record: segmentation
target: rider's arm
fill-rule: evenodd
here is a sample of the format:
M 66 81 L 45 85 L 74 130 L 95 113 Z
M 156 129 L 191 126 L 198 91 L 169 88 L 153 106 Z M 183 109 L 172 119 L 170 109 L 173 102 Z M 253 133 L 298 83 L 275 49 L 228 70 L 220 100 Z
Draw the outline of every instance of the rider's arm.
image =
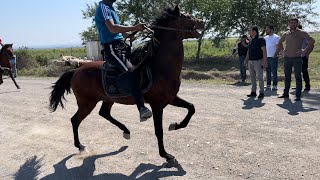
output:
M 111 19 L 109 19 L 105 21 L 106 26 L 107 26 L 110 31 L 111 32 L 115 34 L 120 33 L 124 33 L 132 31 L 140 31 L 144 30 L 144 28 L 143 24 L 139 24 L 134 26 L 127 26 L 116 24 L 113 23 L 115 22 Z
M 118 24 L 115 24 L 114 21 L 112 13 L 109 8 L 105 5 L 103 3 L 100 7 L 102 12 L 105 23 L 105 24 L 111 32 L 115 34 L 128 32 L 133 31 L 140 31 L 144 30 L 144 26 L 141 24 L 140 24 L 133 26 L 126 26 Z

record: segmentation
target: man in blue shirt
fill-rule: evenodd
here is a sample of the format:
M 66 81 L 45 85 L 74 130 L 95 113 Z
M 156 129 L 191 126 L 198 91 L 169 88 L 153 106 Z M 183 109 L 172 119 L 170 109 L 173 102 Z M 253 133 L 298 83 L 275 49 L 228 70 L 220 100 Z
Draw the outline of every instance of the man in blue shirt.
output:
M 131 49 L 124 41 L 124 34 L 126 37 L 126 33 L 132 31 L 142 31 L 146 28 L 143 24 L 139 24 L 134 26 L 126 26 L 120 25 L 120 21 L 118 16 L 112 4 L 117 0 L 104 0 L 100 2 L 96 10 L 95 20 L 96 24 L 99 34 L 99 38 L 101 43 L 104 47 L 104 59 L 111 65 L 116 67 L 119 71 L 124 73 L 128 73 L 129 80 L 131 89 L 131 93 L 134 99 L 140 113 L 140 120 L 142 121 L 146 120 L 152 116 L 152 112 L 144 106 L 144 101 L 139 85 L 139 73 L 135 71 L 135 67 L 130 62 Z
M 12 59 L 10 59 L 10 63 L 13 75 L 13 76 L 15 79 L 17 75 L 16 60 L 16 54 L 15 56 L 14 54 Z

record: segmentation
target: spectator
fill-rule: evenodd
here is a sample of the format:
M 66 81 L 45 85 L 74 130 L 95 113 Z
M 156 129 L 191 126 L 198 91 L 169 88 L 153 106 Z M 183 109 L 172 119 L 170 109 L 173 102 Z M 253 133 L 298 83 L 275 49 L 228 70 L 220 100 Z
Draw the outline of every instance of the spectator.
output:
M 252 86 L 251 93 L 246 96 L 251 97 L 256 97 L 256 92 L 257 86 L 256 79 L 258 76 L 260 91 L 258 98 L 263 98 L 264 96 L 264 87 L 263 74 L 263 70 L 265 70 L 267 65 L 267 57 L 266 42 L 264 38 L 259 36 L 259 31 L 257 26 L 253 26 L 249 29 L 249 33 L 252 39 L 251 40 L 248 47 L 249 47 L 245 61 L 247 66 L 249 66 L 249 70 L 251 79 Z
M 10 64 L 12 69 L 13 77 L 16 78 L 17 76 L 16 60 L 16 54 L 15 56 L 14 54 L 12 59 L 10 59 Z
M 0 43 L 1 47 L 5 46 L 2 44 L 2 39 L 0 37 Z
M 302 72 L 303 78 L 305 82 L 305 87 L 304 91 L 310 91 L 311 86 L 310 84 L 310 80 L 308 70 L 308 64 L 309 56 L 307 55 L 302 55 Z M 306 39 L 304 39 L 303 43 L 301 48 L 303 49 L 307 48 L 308 44 L 308 40 Z M 301 31 L 302 29 L 302 25 L 299 25 L 298 27 Z
M 267 53 L 267 84 L 266 88 L 269 89 L 271 88 L 271 82 L 273 79 L 273 85 L 272 90 L 277 90 L 278 81 L 278 77 L 277 73 L 278 69 L 278 58 L 276 55 L 274 58 L 275 53 L 277 49 L 277 45 L 280 39 L 280 37 L 276 34 L 274 34 L 274 26 L 272 26 L 270 25 L 266 27 L 266 31 L 267 35 L 265 36 Z
M 279 52 L 284 50 L 284 66 L 285 80 L 285 88 L 282 96 L 279 96 L 279 98 L 289 98 L 289 92 L 291 81 L 292 67 L 294 67 L 296 83 L 297 86 L 296 91 L 296 97 L 295 101 L 301 101 L 302 81 L 301 75 L 302 71 L 302 56 L 308 56 L 312 52 L 315 42 L 313 38 L 309 36 L 309 34 L 302 30 L 298 29 L 299 20 L 295 18 L 291 18 L 289 21 L 289 26 L 290 30 L 284 33 L 280 39 L 277 50 L 274 56 L 274 59 L 279 53 Z M 308 40 L 308 44 L 305 49 L 301 49 L 304 40 Z M 286 49 L 283 48 L 283 42 L 286 41 Z
M 245 58 L 247 53 L 248 47 L 248 43 L 249 41 L 247 36 L 245 35 L 244 34 L 241 38 L 240 42 L 237 45 L 237 50 L 239 58 L 239 62 L 240 68 L 239 66 L 240 71 L 240 75 L 242 83 L 243 82 L 245 82 L 246 78 L 246 71 Z

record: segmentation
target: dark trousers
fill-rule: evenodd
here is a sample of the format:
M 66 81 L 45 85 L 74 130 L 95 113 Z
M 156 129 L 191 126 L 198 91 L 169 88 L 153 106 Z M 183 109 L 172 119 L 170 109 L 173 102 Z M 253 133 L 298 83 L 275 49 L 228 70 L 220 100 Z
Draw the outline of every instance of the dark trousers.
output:
M 294 68 L 296 83 L 296 95 L 297 97 L 301 97 L 302 85 L 302 58 L 300 57 L 292 57 L 294 58 L 285 57 L 284 60 L 284 66 L 285 80 L 285 84 L 284 95 L 289 95 L 290 86 L 291 84 L 291 80 L 292 68 Z
M 131 53 L 130 48 L 129 46 L 122 41 L 114 41 L 114 42 L 107 44 L 104 45 L 104 51 L 105 61 L 106 61 L 117 69 L 121 75 L 121 79 L 122 83 L 120 83 L 123 89 L 124 88 L 129 88 L 132 96 L 133 96 L 134 100 L 137 105 L 138 111 L 142 107 L 144 107 L 144 101 L 141 90 L 140 89 L 140 74 L 136 70 L 133 72 L 129 72 L 127 66 L 126 67 L 126 62 L 130 60 Z
M 239 65 L 240 72 L 240 76 L 242 81 L 245 81 L 246 79 L 246 69 L 245 60 L 245 56 L 239 56 L 239 63 L 240 67 Z
M 278 58 L 276 58 L 268 57 L 267 60 L 268 63 L 266 71 L 267 71 L 267 85 L 271 85 L 271 81 L 273 81 L 273 85 L 276 86 L 278 85 L 278 77 L 277 73 L 278 69 Z
M 304 56 L 306 57 L 302 57 L 302 70 L 303 78 L 305 82 L 305 88 L 310 88 L 310 80 L 308 70 L 308 57 Z
M 128 89 L 130 89 L 131 94 L 137 106 L 137 107 L 139 111 L 141 107 L 144 107 L 144 101 L 143 96 L 140 89 L 140 76 L 138 71 L 135 71 L 131 72 L 126 72 L 122 74 L 121 75 L 119 81 L 121 82 L 117 83 L 117 84 L 119 88 Z

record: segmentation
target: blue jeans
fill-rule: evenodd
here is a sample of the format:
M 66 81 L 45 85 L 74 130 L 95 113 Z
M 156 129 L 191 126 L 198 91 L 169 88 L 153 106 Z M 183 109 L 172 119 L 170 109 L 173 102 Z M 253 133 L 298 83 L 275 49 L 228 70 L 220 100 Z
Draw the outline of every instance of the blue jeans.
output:
M 244 80 L 242 81 L 246 80 L 246 69 L 245 60 L 245 56 L 239 56 L 239 62 L 240 68 L 239 66 L 240 71 L 240 74 L 241 80 Z
M 278 69 L 278 58 L 274 58 L 268 57 L 267 59 L 267 63 L 268 63 L 266 71 L 267 71 L 267 85 L 270 85 L 271 87 L 271 82 L 273 79 L 273 85 L 276 86 L 277 86 L 278 82 L 278 77 L 277 73 Z M 272 77 L 271 75 L 272 73 Z

